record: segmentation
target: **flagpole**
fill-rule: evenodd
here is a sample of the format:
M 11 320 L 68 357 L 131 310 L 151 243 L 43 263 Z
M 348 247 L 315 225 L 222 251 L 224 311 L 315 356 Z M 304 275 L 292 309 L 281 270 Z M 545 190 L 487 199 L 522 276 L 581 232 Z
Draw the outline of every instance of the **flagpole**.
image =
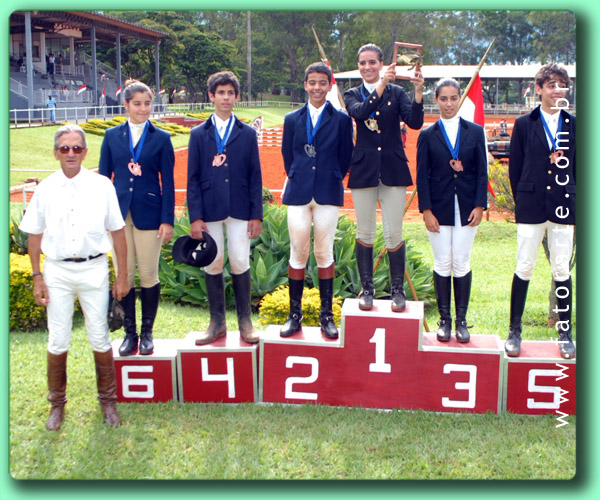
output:
M 314 25 L 310 25 L 313 32 L 319 51 L 322 61 L 326 63 L 328 59 L 321 44 L 320 43 L 318 36 L 314 27 Z M 340 104 L 340 105 L 346 114 L 347 112 L 344 102 L 343 97 L 339 88 L 336 83 L 336 87 Z
M 475 72 L 462 95 L 461 99 L 459 103 L 459 111 L 469 91 L 480 71 L 487 58 L 496 39 L 494 37 L 487 49 L 479 63 L 475 71 Z
M 459 102 L 459 111 L 469 91 L 487 58 L 496 39 L 497 38 L 493 38 L 477 67 Z M 417 193 L 417 188 L 415 186 L 405 206 L 404 215 L 406 215 L 414 198 Z M 384 246 L 377 257 L 373 271 L 374 273 L 387 250 L 384 244 Z M 416 294 L 407 271 L 405 269 L 405 276 L 415 300 L 417 300 Z M 424 321 L 425 330 L 429 332 L 429 329 Z

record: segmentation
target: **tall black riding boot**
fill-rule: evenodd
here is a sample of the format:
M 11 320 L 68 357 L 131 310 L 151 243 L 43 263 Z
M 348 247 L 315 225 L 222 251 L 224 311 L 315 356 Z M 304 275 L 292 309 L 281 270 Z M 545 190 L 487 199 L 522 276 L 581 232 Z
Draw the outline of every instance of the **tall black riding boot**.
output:
M 141 288 L 140 297 L 141 295 L 142 319 L 139 350 L 142 355 L 152 354 L 154 348 L 152 331 L 157 312 L 160 295 L 160 283 L 157 284 L 149 288 Z
M 438 309 L 440 316 L 439 327 L 437 333 L 437 340 L 443 342 L 448 342 L 451 338 L 451 322 L 452 320 L 450 312 L 451 290 L 451 276 L 442 276 L 434 271 L 433 275 L 434 279 L 434 285 Z
M 289 267 L 288 272 L 289 280 L 289 299 L 290 309 L 287 321 L 280 330 L 280 337 L 289 337 L 301 330 L 303 317 L 301 304 L 304 284 L 304 269 L 299 270 Z
M 391 281 L 391 307 L 393 312 L 403 312 L 406 308 L 406 300 L 404 286 L 405 264 L 406 250 L 405 243 L 403 240 L 400 245 L 396 249 L 387 251 Z
M 372 310 L 375 291 L 373 283 L 373 246 L 367 246 L 357 239 L 355 245 L 356 258 L 362 289 L 362 290 L 359 296 L 359 308 L 362 310 Z
M 251 273 L 249 268 L 247 271 L 241 274 L 232 274 L 233 286 L 234 290 L 236 310 L 240 335 L 245 342 L 253 344 L 258 342 L 260 338 L 257 332 L 254 330 L 251 319 L 251 306 L 250 302 L 251 288 Z
M 522 317 L 524 310 L 528 289 L 529 281 L 523 280 L 514 273 L 511 291 L 510 316 L 509 334 L 505 344 L 505 351 L 509 357 L 518 357 L 520 353 L 522 326 Z
M 472 278 L 472 273 L 470 270 L 465 276 L 459 277 L 453 277 L 453 282 L 456 314 L 455 323 L 456 338 L 459 343 L 468 343 L 470 339 L 470 334 L 467 325 L 466 318 L 470 297 Z
M 571 325 L 572 309 L 572 280 L 570 276 L 568 280 L 561 282 L 555 281 L 557 304 L 555 311 L 559 316 L 559 321 L 556 326 L 559 332 L 559 343 L 560 353 L 563 358 L 568 359 L 575 357 L 576 349 L 572 339 L 572 329 Z
M 195 345 L 202 345 L 210 343 L 226 335 L 225 302 L 223 273 L 213 275 L 206 273 L 205 278 L 206 287 L 210 313 L 210 322 L 205 332 L 198 337 L 195 341 Z
M 334 264 L 333 264 L 327 268 L 319 268 L 319 288 L 321 304 L 320 315 L 320 323 L 321 329 L 325 336 L 330 339 L 337 339 L 339 335 L 338 330 L 333 320 L 333 314 L 332 310 L 333 304 L 333 284 Z
M 132 287 L 128 293 L 120 301 L 125 313 L 124 322 L 123 326 L 125 331 L 125 337 L 119 349 L 120 356 L 128 356 L 134 354 L 138 348 L 138 337 L 136 323 L 136 296 L 135 287 Z

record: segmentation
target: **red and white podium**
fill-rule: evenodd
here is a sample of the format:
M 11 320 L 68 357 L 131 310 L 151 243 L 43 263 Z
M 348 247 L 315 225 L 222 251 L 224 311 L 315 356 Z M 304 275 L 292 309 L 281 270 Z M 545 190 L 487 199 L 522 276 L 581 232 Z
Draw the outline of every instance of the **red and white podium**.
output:
M 153 341 L 155 346 L 153 354 L 143 356 L 139 354 L 125 357 L 119 356 L 118 351 L 122 341 L 117 339 L 112 343 L 115 362 L 117 385 L 117 402 L 155 403 L 177 401 L 176 359 L 177 355 L 177 350 L 180 340 L 172 339 L 157 339 Z
M 520 358 L 509 358 L 504 353 L 504 341 L 497 335 L 480 335 L 472 332 L 470 343 L 460 344 L 453 338 L 447 344 L 437 341 L 436 334 L 423 331 L 424 306 L 422 302 L 408 301 L 406 312 L 392 313 L 390 300 L 375 300 L 372 311 L 360 311 L 357 299 L 346 299 L 343 306 L 340 339 L 325 339 L 319 327 L 306 327 L 293 337 L 280 338 L 278 325 L 269 326 L 256 346 L 241 341 L 238 331 L 230 333 L 212 344 L 197 347 L 194 342 L 199 333 L 191 332 L 185 339 L 155 340 L 154 354 L 147 356 L 118 357 L 119 340 L 113 343 L 117 376 L 119 402 L 253 403 L 315 404 L 383 409 L 401 409 L 443 412 L 498 413 L 504 411 L 521 414 L 552 414 L 560 417 L 576 414 L 576 361 L 561 359 L 557 342 L 523 341 Z
M 357 299 L 346 299 L 342 309 L 342 326 L 340 340 L 330 341 L 322 339 L 319 328 L 304 328 L 304 336 L 280 339 L 277 328 L 271 326 L 261 340 L 261 398 L 262 402 L 302 403 L 311 402 L 330 405 L 388 409 L 395 408 L 437 411 L 498 412 L 501 407 L 501 357 L 497 339 L 482 335 L 466 346 L 457 343 L 441 344 L 430 334 L 423 334 L 423 302 L 407 302 L 407 310 L 402 313 L 391 312 L 390 301 L 376 300 L 371 311 L 360 311 Z
M 252 403 L 257 402 L 258 387 L 257 372 L 257 345 L 248 344 L 242 341 L 238 332 L 228 332 L 226 336 L 213 343 L 202 346 L 196 346 L 194 342 L 199 334 L 193 331 L 189 334 L 178 348 L 177 359 L 177 369 L 179 385 L 179 401 L 186 403 Z
M 503 409 L 512 413 L 537 415 L 542 414 L 552 414 L 558 416 L 572 415 L 576 414 L 576 364 L 575 359 L 564 359 L 560 357 L 559 348 L 557 342 L 543 341 L 523 341 L 521 347 L 521 355 L 517 358 L 505 357 L 505 364 L 504 393 L 505 397 Z

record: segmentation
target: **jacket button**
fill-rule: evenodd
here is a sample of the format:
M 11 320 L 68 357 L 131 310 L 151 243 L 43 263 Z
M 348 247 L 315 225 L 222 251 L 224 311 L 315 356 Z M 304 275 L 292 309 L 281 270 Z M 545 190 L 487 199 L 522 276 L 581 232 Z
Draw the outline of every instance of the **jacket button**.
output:
M 380 112 L 378 111 L 377 110 L 376 115 L 380 115 Z
M 547 190 L 551 190 L 551 186 L 549 184 L 547 187 Z
M 129 191 L 132 192 L 133 190 L 133 188 L 129 188 Z
M 134 180 L 133 176 L 131 179 L 130 177 L 130 182 L 133 182 Z
M 230 181 L 229 180 L 227 177 L 225 180 L 226 183 Z
M 228 163 L 224 163 L 224 166 L 227 167 L 228 165 Z
M 454 178 L 457 178 L 458 176 L 459 175 L 455 173 L 454 176 Z
M 383 150 L 382 149 L 380 145 L 377 149 L 379 151 Z
M 315 170 L 316 170 L 316 166 L 312 166 L 312 169 Z
M 550 170 L 549 169 L 548 174 L 552 174 L 552 170 Z

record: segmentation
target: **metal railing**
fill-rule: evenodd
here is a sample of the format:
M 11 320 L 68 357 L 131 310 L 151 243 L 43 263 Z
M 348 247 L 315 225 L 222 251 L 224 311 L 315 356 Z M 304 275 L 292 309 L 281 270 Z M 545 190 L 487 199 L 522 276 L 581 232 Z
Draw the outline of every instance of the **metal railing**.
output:
M 125 108 L 121 105 L 113 106 L 83 106 L 57 107 L 53 110 L 43 107 L 24 109 L 13 109 L 9 111 L 10 128 L 39 126 L 52 124 L 52 112 L 54 112 L 54 122 L 59 123 L 63 122 L 84 123 L 94 119 L 110 119 L 116 116 L 125 116 Z M 153 118 L 180 116 L 186 113 L 214 112 L 214 106 L 210 103 L 186 103 L 176 104 L 154 103 L 152 114 Z M 237 102 L 233 109 L 269 107 L 294 108 L 302 105 L 305 103 L 298 103 L 274 101 Z

